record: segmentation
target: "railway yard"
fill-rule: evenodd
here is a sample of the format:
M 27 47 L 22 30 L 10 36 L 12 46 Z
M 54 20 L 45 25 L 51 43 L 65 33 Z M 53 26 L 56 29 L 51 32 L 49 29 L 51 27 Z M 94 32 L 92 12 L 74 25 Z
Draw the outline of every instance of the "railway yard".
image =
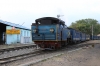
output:
M 37 1 L 31 0 L 33 1 L 27 0 L 29 1 L 10 1 L 1 1 L 0 8 L 1 6 L 0 17 L 0 62 L 0 66 L 100 66 L 100 20 L 99 15 L 97 11 L 100 11 L 97 9 L 99 2 L 97 1 L 87 1 L 87 0 L 83 2 L 79 0 L 79 1 L 72 2 L 74 1 L 50 1 Z
M 0 66 L 67 66 L 65 65 L 70 66 L 85 66 L 83 65 L 88 66 L 98 66 L 100 65 L 99 61 L 100 63 L 100 50 L 99 52 L 100 48 L 100 40 L 89 40 L 91 41 L 87 41 L 80 44 L 72 45 L 70 46 L 69 44 L 68 46 L 58 50 L 54 51 L 45 51 L 38 48 L 37 47 L 35 44 L 33 46 L 32 44 L 28 45 L 20 45 L 22 46 L 18 45 L 14 46 L 11 45 L 7 46 L 3 46 L 3 44 L 0 48 Z

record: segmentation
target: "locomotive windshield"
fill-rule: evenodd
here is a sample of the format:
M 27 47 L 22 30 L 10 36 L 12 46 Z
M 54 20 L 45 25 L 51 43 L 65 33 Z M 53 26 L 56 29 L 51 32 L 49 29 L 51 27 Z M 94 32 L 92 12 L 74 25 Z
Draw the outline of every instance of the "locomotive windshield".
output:
M 45 20 L 47 19 L 36 22 L 38 25 L 49 25 L 54 24 L 58 24 L 58 21 L 54 20 Z

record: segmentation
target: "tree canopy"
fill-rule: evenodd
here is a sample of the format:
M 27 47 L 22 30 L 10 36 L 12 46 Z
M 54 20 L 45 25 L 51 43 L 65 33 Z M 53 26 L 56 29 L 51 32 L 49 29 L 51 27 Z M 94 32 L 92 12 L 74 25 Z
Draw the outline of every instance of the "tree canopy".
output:
M 92 32 L 92 25 L 93 27 L 93 34 L 95 35 L 100 34 L 100 24 L 97 20 L 88 18 L 89 19 L 84 19 L 78 20 L 74 22 L 72 22 L 72 24 L 68 27 L 73 28 L 82 32 L 86 33 L 87 34 L 91 34 Z

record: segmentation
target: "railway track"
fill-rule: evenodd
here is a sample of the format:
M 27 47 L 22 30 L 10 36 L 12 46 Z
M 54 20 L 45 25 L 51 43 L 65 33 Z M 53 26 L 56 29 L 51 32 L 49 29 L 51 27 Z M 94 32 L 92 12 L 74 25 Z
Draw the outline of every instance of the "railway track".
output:
M 35 45 L 31 45 L 29 46 L 25 46 L 19 47 L 9 48 L 5 49 L 7 48 L 3 49 L 0 49 L 0 54 L 2 54 L 6 52 L 7 54 L 7 52 L 19 50 L 29 48 L 35 48 L 37 46 Z
M 44 53 L 39 50 L 35 50 L 34 52 L 24 54 L 15 56 L 4 58 L 0 58 L 0 65 L 3 64 L 4 64 L 15 61 L 22 59 L 23 59 L 34 56 L 42 54 L 42 53 Z
M 69 49 L 68 52 L 71 48 L 73 50 L 77 48 L 87 46 L 88 47 L 90 45 L 94 45 L 94 43 L 88 43 L 89 44 L 84 43 L 84 44 L 70 45 L 67 46 L 67 48 L 65 47 L 62 49 L 55 51 L 48 52 L 47 50 L 47 52 L 43 52 L 39 50 L 37 50 L 33 52 L 25 54 L 14 56 L 5 58 L 1 58 L 0 61 L 0 65 L 4 64 L 15 61 L 25 59 L 30 57 L 34 57 L 38 55 L 39 55 L 43 54 L 41 55 L 45 54 L 49 53 L 47 54 L 52 53 L 58 52 L 67 51 L 64 49 Z M 95 43 L 96 44 L 100 44 L 100 43 Z

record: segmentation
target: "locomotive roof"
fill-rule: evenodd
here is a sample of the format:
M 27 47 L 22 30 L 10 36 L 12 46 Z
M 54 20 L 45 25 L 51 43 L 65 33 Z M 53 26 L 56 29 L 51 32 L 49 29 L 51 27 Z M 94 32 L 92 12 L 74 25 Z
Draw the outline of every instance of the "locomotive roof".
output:
M 35 20 L 36 22 L 47 19 L 54 20 L 58 21 L 59 22 L 64 25 L 66 23 L 62 20 L 54 17 L 41 17 L 43 18 L 39 18 Z

